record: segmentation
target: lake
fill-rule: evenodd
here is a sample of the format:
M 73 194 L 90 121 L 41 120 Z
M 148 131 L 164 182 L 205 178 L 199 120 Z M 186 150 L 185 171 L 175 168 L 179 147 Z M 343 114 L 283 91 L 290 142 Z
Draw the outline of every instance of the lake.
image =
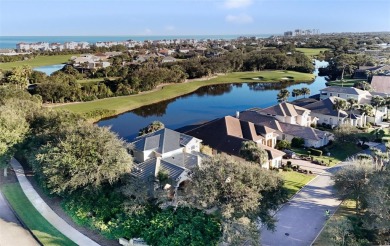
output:
M 254 107 L 267 107 L 277 103 L 277 95 L 280 89 L 285 88 L 289 90 L 291 95 L 292 90 L 304 87 L 308 87 L 312 94 L 318 94 L 320 89 L 326 87 L 324 77 L 317 76 L 313 82 L 309 83 L 252 83 L 228 84 L 209 86 L 203 87 L 192 93 L 169 100 L 142 107 L 120 115 L 107 119 L 102 120 L 96 124 L 100 126 L 108 126 L 121 137 L 128 141 L 132 141 L 138 134 L 139 129 L 144 127 L 153 121 L 157 120 L 163 122 L 166 127 L 172 129 L 176 129 L 188 125 L 196 124 L 228 115 L 235 115 L 235 111 L 240 111 Z M 327 62 L 316 61 L 316 68 L 327 66 Z M 295 100 L 291 96 L 288 101 Z M 313 73 L 318 75 L 318 69 Z
M 64 64 L 56 64 L 54 65 L 42 66 L 33 68 L 33 70 L 43 72 L 47 75 L 49 76 L 50 75 L 56 71 L 57 71 L 63 68 L 64 66 Z

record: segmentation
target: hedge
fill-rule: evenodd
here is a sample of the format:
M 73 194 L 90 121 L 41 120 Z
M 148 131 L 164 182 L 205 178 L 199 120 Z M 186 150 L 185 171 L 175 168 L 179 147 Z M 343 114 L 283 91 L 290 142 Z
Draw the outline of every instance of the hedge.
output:
M 310 150 L 312 155 L 318 156 L 322 156 L 323 152 L 320 150 L 311 148 L 308 150 Z

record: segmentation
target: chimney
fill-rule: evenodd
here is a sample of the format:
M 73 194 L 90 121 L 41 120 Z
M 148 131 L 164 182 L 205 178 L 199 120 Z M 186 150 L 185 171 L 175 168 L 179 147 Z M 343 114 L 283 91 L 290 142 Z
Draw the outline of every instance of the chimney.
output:
M 236 118 L 239 118 L 240 114 L 240 112 L 238 111 L 236 111 Z
M 160 169 L 161 161 L 161 157 L 157 157 L 156 160 L 155 176 L 156 178 Z

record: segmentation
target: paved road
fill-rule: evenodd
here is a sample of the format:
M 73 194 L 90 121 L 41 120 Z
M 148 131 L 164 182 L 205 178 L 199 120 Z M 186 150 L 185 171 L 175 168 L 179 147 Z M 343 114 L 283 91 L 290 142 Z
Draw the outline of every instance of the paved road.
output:
M 0 190 L 0 246 L 14 245 L 33 246 L 39 245 L 27 230 L 23 228 L 9 207 L 3 195 Z
M 267 246 L 282 246 L 286 245 L 291 246 L 305 246 L 310 245 L 319 233 L 324 225 L 326 219 L 325 216 L 325 210 L 328 209 L 333 213 L 342 202 L 336 198 L 333 188 L 333 182 L 331 179 L 331 173 L 335 172 L 340 167 L 335 167 L 325 170 L 309 183 L 286 204 L 277 212 L 276 217 L 278 221 L 276 225 L 276 232 L 271 232 L 262 227 L 261 236 L 262 245 Z
M 45 202 L 39 195 L 35 190 L 24 174 L 24 170 L 20 164 L 16 159 L 12 158 L 11 163 L 21 187 L 23 191 L 34 207 L 41 213 L 44 218 L 63 234 L 73 241 L 77 244 L 83 246 L 85 245 L 90 246 L 100 246 L 98 244 L 86 236 L 81 233 L 70 225 L 55 213 Z

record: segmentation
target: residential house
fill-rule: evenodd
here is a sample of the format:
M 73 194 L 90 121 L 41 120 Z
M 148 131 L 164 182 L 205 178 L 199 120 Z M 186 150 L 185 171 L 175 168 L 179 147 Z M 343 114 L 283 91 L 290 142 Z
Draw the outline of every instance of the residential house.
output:
M 248 141 L 250 140 L 255 142 L 268 153 L 268 162 L 259 164 L 265 168 L 276 167 L 280 167 L 282 158 L 285 153 L 281 151 L 274 149 L 276 142 L 277 135 L 276 135 L 274 130 L 267 127 L 266 126 L 256 125 L 250 122 L 240 120 L 231 116 L 227 116 L 206 123 L 199 126 L 186 132 L 186 134 L 193 136 L 202 140 L 204 144 L 212 148 L 216 152 L 223 152 L 240 158 L 240 149 L 244 141 Z
M 206 156 L 200 153 L 200 146 L 201 140 L 188 135 L 165 128 L 155 132 L 138 138 L 133 142 L 131 144 L 131 153 L 134 157 L 136 163 L 131 174 L 136 177 L 148 181 L 155 180 L 158 176 L 159 172 L 165 172 L 167 173 L 173 187 L 166 187 L 174 190 L 173 193 L 182 185 L 189 180 L 192 172 L 192 169 L 201 164 L 201 160 Z
M 363 103 L 369 103 L 371 98 L 371 95 L 369 91 L 366 91 L 351 87 L 330 86 L 320 90 L 320 100 L 322 100 L 326 99 L 330 97 L 337 97 L 341 98 L 345 100 L 352 98 L 356 99 L 358 103 L 362 104 Z
M 246 121 L 251 122 L 257 126 L 262 126 L 272 130 L 277 136 L 277 140 L 286 140 L 291 142 L 294 137 L 301 138 L 305 140 L 304 146 L 309 147 L 314 147 L 318 148 L 328 144 L 333 137 L 329 132 L 319 130 L 311 127 L 294 124 L 283 122 L 278 121 L 275 117 L 266 115 L 260 113 L 261 109 L 255 108 L 240 112 L 239 117 L 242 120 Z
M 7 55 L 9 56 L 18 55 L 18 53 L 16 53 L 16 51 L 12 49 L 0 49 L 0 55 Z
M 169 56 L 167 56 L 162 59 L 162 63 L 175 62 L 176 62 L 176 58 Z
M 309 126 L 312 124 L 316 124 L 316 119 L 310 116 L 310 110 L 307 109 L 290 103 L 284 102 L 273 106 L 271 106 L 263 109 L 259 109 L 256 111 L 260 114 L 271 116 L 275 117 L 278 121 L 287 123 L 300 125 L 303 126 Z
M 384 96 L 384 94 L 380 92 L 381 93 L 370 93 L 369 91 L 365 91 L 352 87 L 345 87 L 331 86 L 320 90 L 320 100 L 326 99 L 330 97 L 338 97 L 345 100 L 352 98 L 356 99 L 359 104 L 371 104 L 371 98 L 376 95 Z M 376 109 L 374 117 L 367 117 L 366 121 L 371 122 L 376 124 L 380 124 L 387 113 L 387 107 L 383 106 Z M 307 106 L 306 108 L 310 109 Z

